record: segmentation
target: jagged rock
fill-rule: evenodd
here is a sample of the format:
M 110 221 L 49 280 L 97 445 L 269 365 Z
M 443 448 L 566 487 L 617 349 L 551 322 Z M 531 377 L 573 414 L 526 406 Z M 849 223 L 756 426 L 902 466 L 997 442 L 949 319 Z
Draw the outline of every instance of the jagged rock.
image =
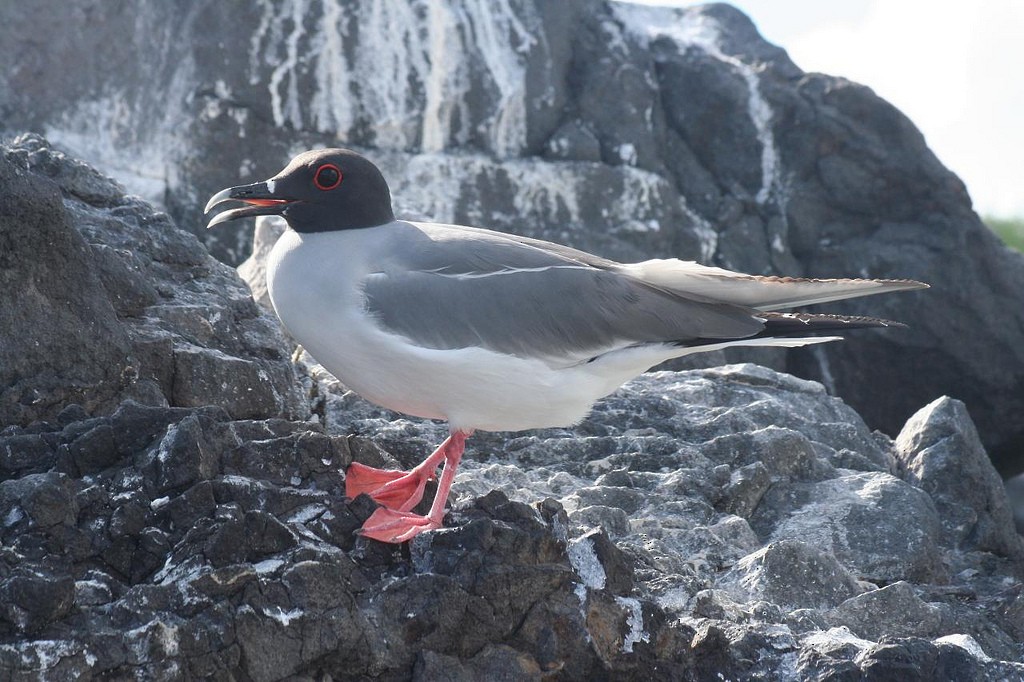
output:
M 826 553 L 812 545 L 793 540 L 775 542 L 745 557 L 718 580 L 719 587 L 733 593 L 739 602 L 764 601 L 794 610 L 802 608 L 822 609 L 837 605 L 860 592 L 861 588 L 856 580 L 832 554 Z
M 826 616 L 834 625 L 848 627 L 853 634 L 868 640 L 877 641 L 884 637 L 933 636 L 941 621 L 939 608 L 925 602 L 915 594 L 911 585 L 903 580 L 885 587 L 852 597 L 828 612 Z
M 0 616 L 10 624 L 29 635 L 35 635 L 46 626 L 67 615 L 71 607 L 74 595 L 74 581 L 67 575 L 54 575 L 24 567 L 18 567 L 0 582 L 0 595 L 1 599 Z
M 0 251 L 3 261 L 0 273 L 0 414 L 3 422 L 27 422 L 54 415 L 69 402 L 83 403 L 93 410 L 106 408 L 131 379 L 128 338 L 93 266 L 89 245 L 73 224 L 64 207 L 59 186 L 47 178 L 30 172 L 10 158 L 0 155 Z
M 39 419 L 54 419 L 70 404 L 78 404 L 86 414 L 109 414 L 125 397 L 153 405 L 195 406 L 220 404 L 236 417 L 299 416 L 309 411 L 296 382 L 289 351 L 276 323 L 252 302 L 244 285 L 231 270 L 211 258 L 193 236 L 176 228 L 166 215 L 157 212 L 87 166 L 51 149 L 43 139 L 29 134 L 0 148 L 0 199 L 7 208 L 0 213 L 0 239 L 9 264 L 3 268 L 0 317 L 0 422 L 26 424 Z M 71 456 L 82 470 L 105 466 L 116 453 L 108 447 L 113 435 L 96 431 L 69 447 Z
M 1013 515 L 1002 481 L 991 467 L 974 425 L 963 402 L 947 398 L 940 398 L 921 409 L 906 424 L 896 440 L 896 455 L 905 479 L 929 493 L 940 513 L 945 543 L 958 548 L 988 551 L 1019 559 L 1024 557 L 1024 540 L 1013 526 Z
M 758 620 L 786 624 L 799 639 L 792 647 L 836 625 L 847 625 L 877 640 L 880 632 L 938 636 L 967 632 L 996 655 L 1016 659 L 1010 635 L 981 624 L 990 617 L 960 609 L 940 595 L 909 596 L 930 619 L 926 628 L 891 598 L 909 594 L 900 587 L 879 590 L 868 581 L 929 583 L 949 580 L 939 517 L 929 495 L 891 475 L 896 466 L 893 442 L 869 431 L 843 402 L 828 397 L 820 386 L 750 365 L 680 373 L 648 373 L 598 404 L 594 415 L 573 431 L 552 430 L 509 437 L 477 434 L 470 440 L 455 494 L 483 494 L 497 486 L 523 501 L 554 497 L 566 506 L 569 525 L 604 526 L 614 542 L 637 561 L 636 578 L 664 609 L 685 609 L 720 622 Z M 439 425 L 412 421 L 361 401 L 314 367 L 310 374 L 324 379 L 326 424 L 331 432 L 376 435 L 389 451 L 406 453 L 410 462 L 445 436 Z M 579 538 L 570 545 L 570 557 L 585 585 L 604 587 L 606 579 L 589 541 Z M 731 640 L 752 636 L 727 629 L 718 631 L 730 656 L 740 656 L 745 645 Z M 957 583 L 978 572 L 974 569 L 954 578 Z M 885 662 L 871 661 L 876 670 L 890 670 Z M 1004 519 L 1003 530 L 1012 534 L 1012 523 Z
M 832 553 L 858 576 L 873 582 L 889 582 L 905 579 L 921 582 L 942 581 L 945 576 L 939 551 L 940 523 L 934 506 L 928 496 L 893 476 L 878 472 L 857 472 L 821 482 L 780 487 L 778 497 L 767 502 L 778 506 L 772 513 L 784 517 L 771 532 L 771 539 L 800 539 Z
M 354 531 L 372 510 L 361 499 L 344 503 L 342 471 L 355 456 L 380 465 L 381 453 L 357 434 L 370 431 L 416 444 L 436 436 L 437 426 L 402 420 L 344 394 L 348 412 L 325 410 L 332 436 L 310 424 L 283 420 L 237 421 L 221 408 L 168 408 L 126 403 L 107 418 L 64 411 L 66 423 L 5 430 L 0 453 L 21 446 L 60 453 L 43 473 L 15 465 L 0 486 L 0 587 L 6 605 L 0 616 L 0 668 L 12 677 L 116 676 L 143 669 L 152 679 L 235 675 L 268 681 L 290 676 L 426 676 L 585 679 L 606 676 L 700 679 L 710 674 L 791 679 L 795 670 L 852 670 L 885 676 L 912 662 L 937 673 L 1020 674 L 1011 637 L 1013 604 L 1004 603 L 996 620 L 902 583 L 878 590 L 852 578 L 857 563 L 812 535 L 767 545 L 731 505 L 728 484 L 758 460 L 773 489 L 805 482 L 837 486 L 839 506 L 868 479 L 884 491 L 891 483 L 867 477 L 890 465 L 887 442 L 872 435 L 849 408 L 813 384 L 750 365 L 644 376 L 609 399 L 578 432 L 553 430 L 511 439 L 481 434 L 456 487 L 464 499 L 448 516 L 445 530 L 419 535 L 407 550 L 356 539 Z M 616 508 L 625 518 L 626 534 L 617 538 L 579 525 L 572 506 Z M 863 496 L 885 535 L 886 494 Z M 822 645 L 837 624 L 856 631 L 840 650 Z M 749 519 L 777 500 L 764 493 L 749 510 Z M 774 511 L 762 531 L 784 524 L 785 513 Z M 868 471 L 839 469 L 834 463 L 854 462 Z M 899 515 L 894 521 L 913 528 L 921 521 Z
M 633 545 L 629 531 L 643 530 L 642 555 L 658 555 L 666 584 L 685 576 L 693 553 L 702 553 L 710 563 L 697 572 L 720 569 L 743 557 L 763 542 L 791 539 L 813 544 L 863 579 L 890 582 L 903 579 L 932 580 L 944 576 L 939 549 L 940 526 L 934 505 L 923 492 L 887 473 L 892 456 L 843 402 L 828 397 L 820 386 L 747 364 L 691 373 L 648 373 L 599 404 L 593 417 L 575 431 L 551 430 L 505 438 L 482 433 L 469 440 L 466 470 L 456 490 L 482 495 L 497 485 L 517 491 L 516 498 L 525 501 L 551 496 L 561 500 L 574 524 L 603 527 L 615 540 Z M 327 397 L 327 429 L 339 433 L 375 433 L 392 452 L 415 446 L 425 453 L 442 435 L 434 425 L 414 423 L 342 394 Z M 761 493 L 748 504 L 746 518 L 736 518 L 735 480 L 753 466 L 762 471 Z M 491 462 L 487 457 L 503 451 L 510 462 Z M 852 462 L 867 472 L 844 469 Z M 604 472 L 609 472 L 598 486 L 593 480 Z
M 449 680 L 453 682 L 472 682 L 483 679 L 504 682 L 514 682 L 525 681 L 538 682 L 543 679 L 543 671 L 534 658 L 505 645 L 487 645 L 477 654 L 465 662 L 457 658 L 429 651 L 423 653 L 417 660 L 412 677 L 416 680 Z
M 970 637 L 947 637 L 930 641 L 918 638 L 908 638 L 876 644 L 857 638 L 844 628 L 835 628 L 807 640 L 805 649 L 801 652 L 795 674 L 801 679 L 895 679 L 925 682 L 930 680 L 1015 679 L 1021 676 L 1019 664 L 983 661 L 984 656 Z

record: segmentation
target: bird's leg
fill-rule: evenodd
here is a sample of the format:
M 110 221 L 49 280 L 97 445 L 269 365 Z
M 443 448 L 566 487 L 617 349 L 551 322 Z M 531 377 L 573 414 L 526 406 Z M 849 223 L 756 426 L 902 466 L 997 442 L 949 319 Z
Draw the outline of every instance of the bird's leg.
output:
M 418 504 L 423 496 L 426 482 L 432 479 L 437 468 L 446 457 L 446 451 L 452 441 L 453 433 L 439 447 L 420 464 L 409 471 L 378 469 L 354 461 L 346 471 L 346 497 L 354 498 L 363 493 L 370 495 L 375 501 L 387 508 L 405 512 L 410 510 Z
M 395 543 L 406 542 L 422 531 L 432 529 L 441 528 L 446 504 L 459 462 L 463 454 L 465 441 L 471 432 L 454 431 L 438 450 L 444 452 L 445 465 L 441 475 L 436 495 L 432 503 L 429 513 L 425 516 L 414 514 L 406 510 L 397 510 L 384 507 L 377 509 L 367 520 L 359 531 L 361 535 L 384 542 Z

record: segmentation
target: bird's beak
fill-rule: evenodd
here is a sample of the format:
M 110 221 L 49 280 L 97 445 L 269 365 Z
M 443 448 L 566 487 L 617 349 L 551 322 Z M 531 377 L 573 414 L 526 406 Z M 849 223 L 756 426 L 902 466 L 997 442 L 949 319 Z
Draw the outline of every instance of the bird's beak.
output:
M 213 218 L 207 225 L 208 229 L 222 223 L 240 218 L 264 215 L 280 215 L 293 200 L 274 193 L 274 180 L 254 184 L 232 187 L 222 190 L 211 197 L 204 210 L 205 215 L 209 213 L 213 208 L 227 201 L 240 201 L 250 205 L 224 211 Z

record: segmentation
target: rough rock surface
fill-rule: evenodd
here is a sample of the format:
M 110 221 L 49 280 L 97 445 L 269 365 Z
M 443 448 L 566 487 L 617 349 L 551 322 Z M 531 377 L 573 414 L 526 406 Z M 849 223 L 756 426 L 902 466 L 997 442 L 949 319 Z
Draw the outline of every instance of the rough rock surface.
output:
M 274 318 L 254 304 L 244 283 L 230 268 L 213 259 L 193 236 L 178 229 L 166 214 L 160 213 L 93 169 L 54 150 L 39 136 L 26 135 L 0 148 L 0 330 L 0 423 L 25 425 L 36 420 L 54 420 L 72 402 L 87 413 L 108 414 L 126 397 L 150 405 L 191 406 L 220 405 L 236 418 L 267 416 L 300 417 L 308 412 L 285 341 Z
M 986 454 L 964 403 L 943 397 L 924 407 L 910 418 L 896 440 L 896 456 L 904 478 L 929 493 L 937 506 L 948 542 L 957 547 L 994 551 L 1009 556 L 1024 558 L 1024 539 L 1014 530 L 1013 516 L 1002 481 L 989 465 Z
M 299 149 L 339 143 L 363 148 L 386 170 L 401 216 L 484 225 L 557 240 L 619 259 L 675 256 L 757 273 L 818 276 L 914 277 L 931 282 L 932 291 L 842 304 L 839 311 L 891 317 L 911 324 L 909 331 L 860 334 L 857 342 L 792 353 L 730 354 L 730 361 L 751 359 L 819 381 L 856 408 L 872 426 L 894 435 L 918 407 L 946 394 L 966 403 L 987 449 L 1004 473 L 1015 473 L 1022 465 L 1024 390 L 1024 259 L 1003 247 L 974 214 L 963 184 L 939 163 L 909 120 L 865 87 L 826 75 L 803 73 L 781 49 L 764 41 L 747 18 L 726 4 L 675 10 L 589 0 L 503 0 L 491 3 L 273 0 L 240 8 L 225 3 L 130 2 L 115 9 L 84 0 L 47 0 L 0 7 L 0 110 L 7 131 L 34 130 L 112 172 L 136 192 L 163 203 L 180 224 L 202 237 L 216 256 L 236 264 L 249 254 L 250 233 L 225 228 L 206 235 L 199 209 L 214 190 L 274 174 Z
M 868 431 L 852 411 L 817 385 L 748 365 L 643 376 L 603 403 L 593 417 L 574 431 L 555 430 L 511 438 L 496 434 L 474 439 L 446 530 L 421 535 L 405 549 L 364 541 L 352 533 L 373 509 L 365 498 L 345 502 L 342 471 L 352 459 L 379 465 L 390 458 L 382 446 L 402 458 L 435 439 L 439 426 L 394 418 L 348 394 L 326 394 L 327 428 L 373 435 L 331 435 L 312 422 L 233 420 L 223 409 L 151 407 L 127 401 L 110 416 L 82 418 L 5 429 L 1 437 L 0 520 L 0 668 L 10 679 L 82 679 L 143 674 L 148 680 L 207 676 L 275 680 L 295 675 L 432 679 L 585 679 L 646 676 L 655 679 L 822 679 L 839 673 L 884 676 L 918 668 L 924 680 L 1013 679 L 1024 676 L 1020 645 L 1020 564 L 987 552 L 964 553 L 945 540 L 935 507 L 925 493 L 890 475 L 892 444 Z M 823 545 L 815 526 L 791 522 L 805 513 L 826 517 L 833 545 Z M 890 506 L 890 495 L 914 497 L 922 497 L 914 515 Z M 816 499 L 805 491 L 827 482 L 838 500 Z M 741 481 L 764 479 L 760 495 Z M 752 461 L 763 466 L 763 474 L 748 477 Z M 889 556 L 881 579 L 877 556 Z

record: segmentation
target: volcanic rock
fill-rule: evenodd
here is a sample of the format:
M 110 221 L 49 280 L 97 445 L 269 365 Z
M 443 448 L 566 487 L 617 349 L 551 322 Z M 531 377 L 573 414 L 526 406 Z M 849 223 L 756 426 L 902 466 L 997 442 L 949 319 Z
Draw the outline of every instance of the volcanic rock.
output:
M 937 679 L 1023 679 L 1024 569 L 1005 494 L 982 446 L 1014 437 L 1022 365 L 1008 352 L 1020 303 L 1019 262 L 983 234 L 954 178 L 932 158 L 909 122 L 863 87 L 800 71 L 733 9 L 715 6 L 672 12 L 586 2 L 546 3 L 512 0 L 490 13 L 443 3 L 393 4 L 354 31 L 361 4 L 312 6 L 300 21 L 262 22 L 269 11 L 288 17 L 298 4 L 283 0 L 247 9 L 142 2 L 113 10 L 100 5 L 10 3 L 0 8 L 1 103 L 7 124 L 49 130 L 63 143 L 107 142 L 162 194 L 180 219 L 222 185 L 276 171 L 295 144 L 360 143 L 382 159 L 405 214 L 516 228 L 627 258 L 674 253 L 764 272 L 917 276 L 939 286 L 915 300 L 870 300 L 868 310 L 912 322 L 915 331 L 863 336 L 807 360 L 832 387 L 853 397 L 898 440 L 872 430 L 851 406 L 820 385 L 753 364 L 644 375 L 598 404 L 591 417 L 572 429 L 473 436 L 444 526 L 397 548 L 354 533 L 375 508 L 369 497 L 344 500 L 344 469 L 354 460 L 377 466 L 412 465 L 446 435 L 444 425 L 405 418 L 364 402 L 306 358 L 298 364 L 276 320 L 253 303 L 244 284 L 190 233 L 95 170 L 29 135 L 0 147 L 0 278 L 0 677 L 7 679 L 432 679 Z M 376 56 L 406 75 L 401 93 L 378 89 L 379 64 L 360 61 L 385 33 L 393 38 Z M 441 47 L 459 65 L 439 84 L 424 51 Z M 118 94 L 102 90 L 102 63 L 123 67 Z M 287 50 L 315 44 L 324 49 L 300 67 Z M 244 134 L 258 157 L 238 163 L 239 138 Z M 223 255 L 244 253 L 243 241 L 211 243 Z M 352 73 L 359 74 L 360 98 L 346 96 Z M 320 79 L 329 55 L 340 79 Z M 492 42 L 472 42 L 486 28 L 499 31 Z

